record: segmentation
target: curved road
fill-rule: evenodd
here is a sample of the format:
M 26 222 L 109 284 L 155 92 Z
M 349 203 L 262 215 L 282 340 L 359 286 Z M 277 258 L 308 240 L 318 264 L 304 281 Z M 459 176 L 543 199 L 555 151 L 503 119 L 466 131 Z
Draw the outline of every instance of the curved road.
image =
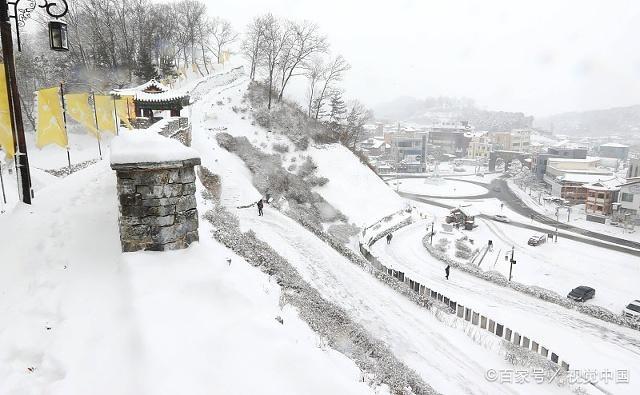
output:
M 513 211 L 525 217 L 531 217 L 540 223 L 573 233 L 561 233 L 562 237 L 572 240 L 616 251 L 628 253 L 640 257 L 640 243 L 580 228 L 554 220 L 541 214 L 530 208 L 510 190 L 506 182 L 501 179 L 493 179 L 490 184 L 469 180 L 464 180 L 457 178 L 443 177 L 448 179 L 475 184 L 489 189 L 488 193 L 483 195 L 454 197 L 449 198 L 440 196 L 436 196 L 398 192 L 398 194 L 406 198 L 431 205 L 448 209 L 453 209 L 456 205 L 449 205 L 432 199 L 444 200 L 448 199 L 463 200 L 469 200 L 491 198 L 496 198 L 503 202 Z M 511 221 L 511 225 L 531 230 L 537 233 L 550 233 L 549 229 L 516 221 Z M 398 178 L 429 178 L 420 175 Z M 480 214 L 482 218 L 493 220 L 491 216 Z
M 628 328 L 623 328 L 582 314 L 578 312 L 519 293 L 511 289 L 497 285 L 453 269 L 449 281 L 444 278 L 444 264 L 430 255 L 422 245 L 422 241 L 428 221 L 420 221 L 395 232 L 392 244 L 376 243 L 373 247 L 373 252 L 385 265 L 404 272 L 411 278 L 433 289 L 439 290 L 454 300 L 479 312 L 538 342 L 559 355 L 561 359 L 568 361 L 573 369 L 629 369 L 631 377 L 636 377 L 633 383 L 608 389 L 615 393 L 636 393 L 640 385 L 640 333 Z

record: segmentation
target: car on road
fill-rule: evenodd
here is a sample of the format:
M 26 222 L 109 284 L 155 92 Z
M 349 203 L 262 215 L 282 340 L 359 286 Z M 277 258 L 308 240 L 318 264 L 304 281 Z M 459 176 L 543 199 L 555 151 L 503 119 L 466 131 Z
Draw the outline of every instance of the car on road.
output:
M 528 245 L 533 246 L 537 246 L 542 244 L 546 242 L 547 240 L 547 235 L 534 235 L 536 236 L 532 236 L 528 241 Z
M 631 302 L 624 308 L 622 313 L 623 317 L 632 319 L 636 320 L 640 320 L 640 300 L 635 300 Z
M 499 193 L 501 192 L 501 188 L 499 186 L 495 186 L 491 189 L 495 192 Z
M 595 294 L 595 289 L 587 286 L 580 286 L 573 289 L 567 296 L 567 298 L 571 299 L 577 302 L 584 302 L 587 300 L 594 298 Z
M 497 215 L 494 215 L 493 219 L 500 222 L 508 223 L 510 222 L 509 218 L 504 215 L 500 214 L 495 214 Z

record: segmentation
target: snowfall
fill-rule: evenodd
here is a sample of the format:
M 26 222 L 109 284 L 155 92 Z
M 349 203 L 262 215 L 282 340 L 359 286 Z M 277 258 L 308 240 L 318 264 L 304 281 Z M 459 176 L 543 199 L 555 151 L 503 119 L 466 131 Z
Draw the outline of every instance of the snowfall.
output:
M 280 305 L 280 288 L 270 278 L 212 239 L 209 222 L 200 219 L 200 241 L 181 251 L 121 253 L 117 226 L 118 210 L 114 172 L 109 168 L 111 137 L 102 139 L 102 160 L 61 179 L 43 171 L 66 166 L 66 152 L 51 146 L 38 151 L 29 138 L 35 197 L 32 207 L 16 203 L 16 179 L 3 168 L 8 203 L 0 216 L 0 394 L 33 394 L 318 393 L 384 393 L 389 389 L 363 383 L 363 374 L 352 360 L 334 350 L 300 318 L 295 308 Z M 253 185 L 250 171 L 239 157 L 219 147 L 214 136 L 217 130 L 246 138 L 269 153 L 273 142 L 291 145 L 283 159 L 310 156 L 318 166 L 318 174 L 331 180 L 315 191 L 362 229 L 386 216 L 410 207 L 428 217 L 395 232 L 392 244 L 374 243 L 373 254 L 386 264 L 531 338 L 553 350 L 575 370 L 629 371 L 629 384 L 603 383 L 579 388 L 587 393 L 636 393 L 640 392 L 640 333 L 517 292 L 453 270 L 448 281 L 444 277 L 444 264 L 431 256 L 421 244 L 429 224 L 442 221 L 446 209 L 400 198 L 395 189 L 432 196 L 454 205 L 470 196 L 481 197 L 487 188 L 453 180 L 404 179 L 400 185 L 387 185 L 341 145 L 312 146 L 304 152 L 296 151 L 286 137 L 266 131 L 231 109 L 240 104 L 249 80 L 243 73 L 222 72 L 220 78 L 206 78 L 188 87 L 197 99 L 187 111 L 193 126 L 193 149 L 200 155 L 203 165 L 222 177 L 222 203 L 240 219 L 242 230 L 250 230 L 288 260 L 322 297 L 344 309 L 374 337 L 386 343 L 397 358 L 440 393 L 508 394 L 571 393 L 577 387 L 532 383 L 503 383 L 485 378 L 489 369 L 504 371 L 519 369 L 504 358 L 504 341 L 453 316 L 442 317 L 401 295 L 356 265 L 287 216 L 267 204 L 263 218 L 253 208 L 237 209 L 261 196 Z M 515 244 L 518 263 L 514 278 L 523 283 L 534 284 L 565 294 L 573 285 L 595 285 L 599 292 L 593 302 L 618 312 L 624 303 L 639 298 L 640 258 L 565 239 L 535 249 L 526 245 L 530 231 L 482 220 L 472 236 L 481 244 L 491 237 L 495 245 L 494 255 L 485 258 L 481 268 L 506 273 L 502 253 Z M 98 158 L 97 140 L 81 133 L 70 135 L 70 155 L 74 163 Z M 198 209 L 201 216 L 211 205 L 201 197 L 202 185 L 198 185 Z M 481 211 L 498 211 L 497 202 L 481 199 Z

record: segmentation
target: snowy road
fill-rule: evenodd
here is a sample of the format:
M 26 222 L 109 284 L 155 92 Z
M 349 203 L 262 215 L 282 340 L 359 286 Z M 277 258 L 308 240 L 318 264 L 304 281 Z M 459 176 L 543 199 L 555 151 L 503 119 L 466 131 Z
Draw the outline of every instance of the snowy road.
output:
M 496 350 L 498 344 L 493 336 L 484 336 L 483 345 L 475 343 L 462 330 L 449 327 L 407 299 L 376 280 L 370 275 L 356 266 L 295 222 L 274 210 L 267 208 L 264 217 L 257 217 L 254 210 L 237 210 L 244 231 L 251 229 L 263 240 L 267 242 L 297 268 L 306 281 L 319 290 L 323 297 L 347 310 L 351 316 L 375 336 L 388 344 L 396 356 L 417 372 L 438 391 L 445 393 L 477 393 L 482 394 L 539 393 L 542 388 L 547 393 L 560 392 L 564 390 L 551 385 L 521 384 L 503 385 L 487 381 L 484 376 L 487 369 L 513 369 L 500 356 Z
M 510 328 L 537 341 L 559 355 L 570 363 L 572 369 L 591 369 L 603 370 L 630 369 L 630 377 L 640 377 L 640 333 L 592 318 L 571 310 L 524 295 L 507 288 L 496 285 L 453 269 L 449 281 L 444 278 L 444 264 L 429 255 L 422 245 L 422 238 L 425 233 L 426 222 L 422 221 L 395 232 L 392 244 L 378 243 L 373 247 L 374 255 L 379 256 L 386 265 L 405 272 L 412 278 L 426 285 L 440 290 L 451 298 L 504 324 Z M 619 385 L 612 389 L 615 393 L 637 393 L 640 383 L 631 380 L 631 384 Z

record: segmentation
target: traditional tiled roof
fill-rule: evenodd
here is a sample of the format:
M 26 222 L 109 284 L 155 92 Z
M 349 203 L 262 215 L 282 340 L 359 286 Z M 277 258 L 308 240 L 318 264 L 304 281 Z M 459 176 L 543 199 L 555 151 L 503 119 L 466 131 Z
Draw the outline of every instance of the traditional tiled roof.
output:
M 145 83 L 131 88 L 115 89 L 111 92 L 112 94 L 127 95 L 134 95 L 141 92 L 145 92 L 147 90 L 154 88 L 161 92 L 165 92 L 170 91 L 170 88 L 154 79 L 152 79 Z

